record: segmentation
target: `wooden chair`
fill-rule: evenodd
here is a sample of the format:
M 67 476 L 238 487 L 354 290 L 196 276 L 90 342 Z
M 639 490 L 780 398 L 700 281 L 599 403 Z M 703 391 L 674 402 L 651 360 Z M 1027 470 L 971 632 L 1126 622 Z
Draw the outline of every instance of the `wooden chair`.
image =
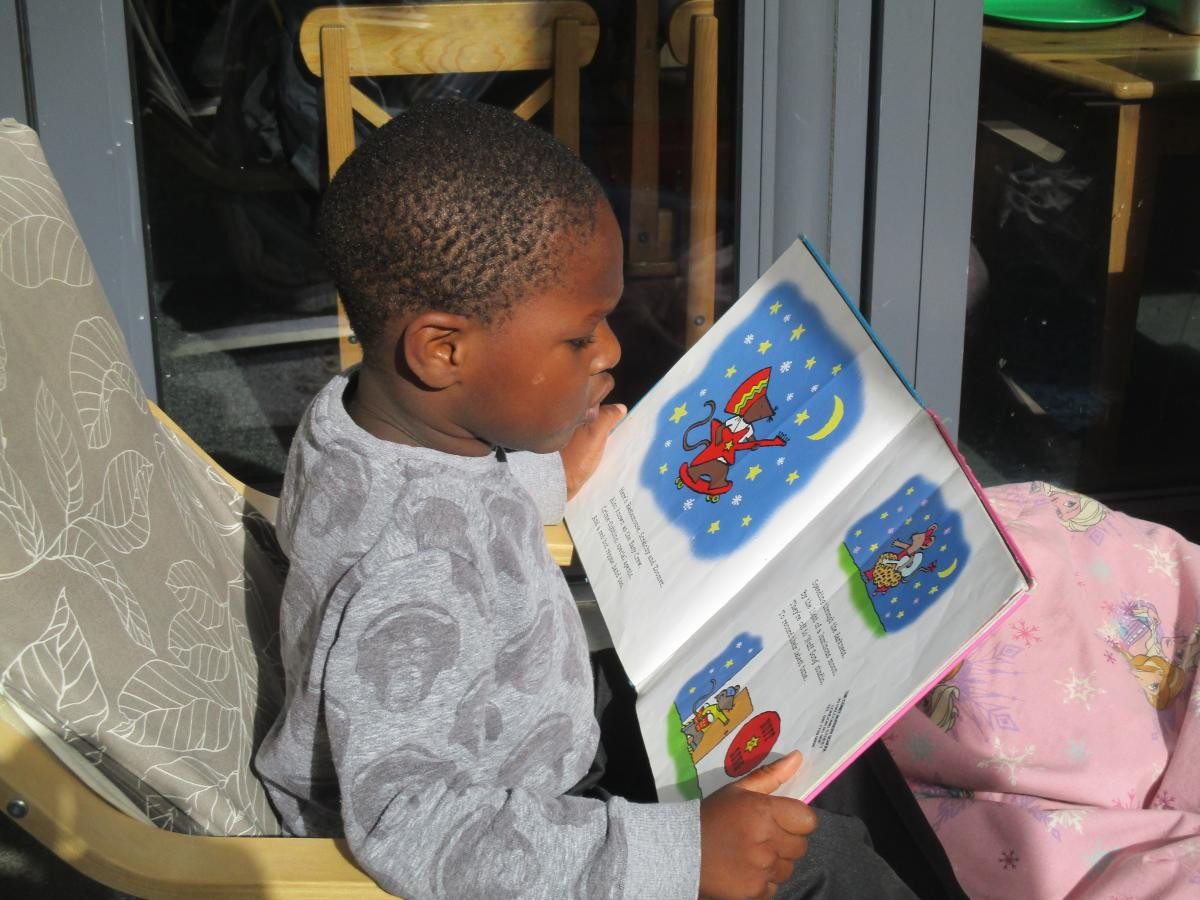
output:
M 718 25 L 712 0 L 688 0 L 675 8 L 667 27 L 667 46 L 678 63 L 688 66 L 691 98 L 691 176 L 687 238 L 687 287 L 685 345 L 691 347 L 712 324 L 715 314 L 716 252 L 717 80 Z M 659 88 L 658 0 L 638 0 L 635 27 L 635 57 L 631 172 L 629 263 L 631 274 L 659 275 L 675 273 L 671 249 L 672 216 L 659 206 Z
M 591 61 L 598 43 L 599 27 L 595 10 L 581 0 L 522 0 L 518 2 L 454 2 L 391 6 L 333 6 L 314 9 L 302 22 L 299 48 L 308 68 L 322 79 L 330 178 L 355 147 L 354 112 L 378 127 L 390 119 L 389 113 L 356 88 L 351 79 L 365 77 L 547 70 L 548 78 L 513 110 L 526 120 L 551 102 L 555 136 L 577 153 L 579 148 L 579 70 Z M 340 356 L 343 368 L 361 360 L 361 349 L 355 342 L 339 300 Z

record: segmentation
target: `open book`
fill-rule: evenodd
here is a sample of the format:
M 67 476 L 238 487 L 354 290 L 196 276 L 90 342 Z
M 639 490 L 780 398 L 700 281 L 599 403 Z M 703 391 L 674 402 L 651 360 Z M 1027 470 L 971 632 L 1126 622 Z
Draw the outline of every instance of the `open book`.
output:
M 568 506 L 567 523 L 624 667 L 638 693 L 637 715 L 661 800 L 701 796 L 794 748 L 802 751 L 805 763 L 781 791 L 808 800 L 1015 608 L 1031 584 L 1024 566 L 1004 537 L 961 458 L 809 245 L 798 240 L 641 401 L 612 434 L 601 467 Z

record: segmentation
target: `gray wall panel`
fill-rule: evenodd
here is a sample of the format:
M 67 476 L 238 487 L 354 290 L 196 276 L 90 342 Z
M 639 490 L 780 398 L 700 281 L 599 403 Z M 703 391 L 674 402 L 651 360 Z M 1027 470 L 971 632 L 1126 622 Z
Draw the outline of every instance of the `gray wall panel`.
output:
M 149 395 L 155 398 L 155 371 L 149 315 L 150 309 L 135 140 L 130 70 L 123 0 L 96 0 L 84 4 L 74 0 L 37 0 L 26 5 L 32 80 L 36 99 L 37 127 L 48 159 L 58 177 L 133 356 L 134 364 Z
M 18 14 L 18 5 L 23 0 L 0 0 L 0 117 L 12 117 L 25 124 L 29 124 L 25 93 L 25 82 L 22 64 L 20 38 L 20 20 Z

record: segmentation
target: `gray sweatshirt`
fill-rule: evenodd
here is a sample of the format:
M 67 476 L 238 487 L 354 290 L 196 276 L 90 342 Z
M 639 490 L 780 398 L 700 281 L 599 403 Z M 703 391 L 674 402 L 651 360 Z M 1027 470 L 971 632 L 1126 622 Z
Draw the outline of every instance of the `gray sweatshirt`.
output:
M 582 626 L 564 579 L 547 552 L 542 524 L 561 519 L 566 491 L 559 457 L 523 453 L 468 458 L 386 442 L 367 434 L 351 420 L 341 400 L 350 381 L 339 375 L 317 395 L 301 423 L 289 455 L 277 530 L 291 561 L 281 612 L 281 644 L 287 691 L 284 707 L 261 747 L 255 763 L 288 833 L 306 836 L 344 835 L 357 862 L 386 890 L 408 897 L 565 897 L 696 898 L 700 860 L 698 804 L 633 804 L 617 797 L 603 801 L 566 793 L 589 771 L 598 743 L 589 660 Z

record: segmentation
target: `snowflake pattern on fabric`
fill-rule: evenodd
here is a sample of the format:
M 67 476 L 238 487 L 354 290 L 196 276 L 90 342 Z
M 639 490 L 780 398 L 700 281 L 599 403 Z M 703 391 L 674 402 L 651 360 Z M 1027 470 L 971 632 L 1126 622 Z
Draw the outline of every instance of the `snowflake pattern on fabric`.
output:
M 1007 770 L 1009 784 L 1015 786 L 1018 780 L 1017 775 L 1018 770 L 1026 767 L 1026 762 L 1034 753 L 1036 749 L 1035 745 L 1029 744 L 1022 751 L 1015 747 L 1011 750 L 1005 749 L 999 736 L 995 736 L 993 743 L 994 755 L 980 760 L 976 765 L 980 768 L 994 768 Z
M 1073 667 L 1069 667 L 1070 678 L 1065 681 L 1055 679 L 1055 683 L 1063 687 L 1064 691 L 1063 704 L 1078 700 L 1089 712 L 1091 709 L 1090 700 L 1093 695 L 1108 693 L 1103 689 L 1096 687 L 1091 680 L 1096 676 L 1094 671 L 1083 677 L 1077 676 Z

